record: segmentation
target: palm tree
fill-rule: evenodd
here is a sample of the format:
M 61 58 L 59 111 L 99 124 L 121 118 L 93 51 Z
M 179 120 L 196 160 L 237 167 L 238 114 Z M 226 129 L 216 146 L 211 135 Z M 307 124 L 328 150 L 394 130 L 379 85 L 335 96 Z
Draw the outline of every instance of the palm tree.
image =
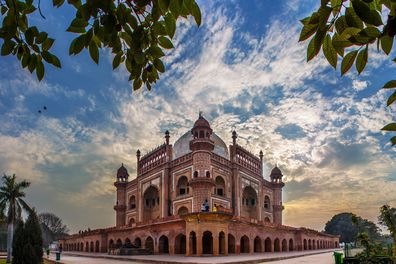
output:
M 30 182 L 24 180 L 17 183 L 15 173 L 11 176 L 4 175 L 2 178 L 3 180 L 3 184 L 0 188 L 0 211 L 3 216 L 7 219 L 8 230 L 7 231 L 7 263 L 11 262 L 14 225 L 17 219 L 21 218 L 22 211 L 25 210 L 31 213 L 32 209 L 28 205 L 22 198 L 26 196 L 23 190 L 30 186 Z

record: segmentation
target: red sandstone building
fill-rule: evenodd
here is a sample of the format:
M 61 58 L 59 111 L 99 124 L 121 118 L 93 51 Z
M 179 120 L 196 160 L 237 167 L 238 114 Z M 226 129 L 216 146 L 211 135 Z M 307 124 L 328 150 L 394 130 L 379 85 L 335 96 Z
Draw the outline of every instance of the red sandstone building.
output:
M 228 148 L 222 139 L 213 132 L 208 121 L 200 115 L 193 128 L 171 145 L 169 132 L 165 132 L 165 143 L 142 157 L 137 150 L 137 177 L 130 181 L 128 171 L 123 165 L 118 169 L 115 185 L 118 198 L 114 207 L 116 213 L 116 227 L 93 230 L 73 235 L 60 242 L 65 251 L 106 252 L 118 254 L 147 253 L 183 254 L 200 256 L 204 254 L 225 255 L 233 253 L 275 252 L 311 250 L 338 247 L 339 237 L 304 228 L 296 228 L 282 225 L 282 189 L 284 185 L 280 169 L 276 167 L 271 171 L 269 182 L 263 178 L 263 152 L 257 157 L 237 144 L 237 132 L 232 133 L 232 144 Z

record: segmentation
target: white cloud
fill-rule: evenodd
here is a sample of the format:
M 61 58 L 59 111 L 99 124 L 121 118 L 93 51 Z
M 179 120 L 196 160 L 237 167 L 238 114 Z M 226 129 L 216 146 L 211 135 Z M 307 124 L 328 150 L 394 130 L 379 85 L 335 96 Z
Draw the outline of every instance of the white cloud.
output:
M 367 88 L 369 84 L 369 82 L 365 80 L 366 81 L 354 80 L 352 82 L 352 88 L 356 90 L 357 91 L 361 91 Z

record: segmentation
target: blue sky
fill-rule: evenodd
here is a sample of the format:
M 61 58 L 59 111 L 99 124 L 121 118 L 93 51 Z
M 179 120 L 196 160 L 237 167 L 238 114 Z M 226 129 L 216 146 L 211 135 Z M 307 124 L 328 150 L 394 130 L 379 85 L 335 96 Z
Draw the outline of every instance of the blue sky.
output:
M 114 175 L 121 163 L 125 163 L 131 175 L 135 176 L 136 150 L 140 149 L 144 153 L 163 142 L 163 133 L 169 129 L 172 143 L 190 128 L 201 109 L 213 128 L 227 143 L 231 143 L 231 132 L 234 128 L 239 134 L 239 143 L 255 153 L 263 150 L 267 177 L 274 164 L 278 164 L 285 176 L 284 211 L 285 225 L 306 226 L 321 230 L 334 213 L 350 211 L 376 222 L 379 207 L 386 202 L 396 207 L 396 176 L 395 151 L 388 142 L 390 136 L 379 131 L 386 123 L 392 122 L 392 110 L 384 106 L 387 93 L 378 89 L 384 82 L 392 78 L 394 68 L 384 55 L 373 50 L 370 55 L 369 66 L 359 77 L 354 69 L 344 77 L 330 67 L 321 56 L 310 62 L 305 63 L 305 50 L 307 43 L 298 43 L 298 35 L 301 27 L 297 20 L 306 16 L 318 5 L 319 1 L 252 1 L 199 1 L 203 16 L 203 25 L 197 29 L 192 19 L 179 21 L 174 43 L 176 48 L 168 52 L 165 59 L 167 71 L 151 92 L 144 90 L 133 92 L 125 69 L 111 70 L 112 55 L 107 50 L 101 50 L 99 67 L 93 63 L 86 52 L 74 57 L 68 57 L 68 46 L 75 35 L 65 32 L 73 12 L 68 6 L 54 10 L 50 5 L 42 7 L 47 20 L 36 17 L 31 22 L 55 37 L 54 52 L 62 61 L 62 70 L 46 67 L 45 80 L 39 83 L 11 57 L 0 57 L 0 173 L 13 174 L 33 182 L 27 193 L 27 200 L 41 212 L 48 211 L 59 215 L 72 230 L 110 226 L 114 224 Z M 40 115 L 37 111 L 44 106 L 49 108 Z

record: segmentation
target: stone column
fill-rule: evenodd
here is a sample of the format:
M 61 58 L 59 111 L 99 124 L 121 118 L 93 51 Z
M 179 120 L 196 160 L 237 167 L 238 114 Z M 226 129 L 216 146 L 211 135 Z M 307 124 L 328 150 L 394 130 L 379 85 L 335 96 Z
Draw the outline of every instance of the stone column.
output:
M 213 240 L 213 254 L 214 256 L 218 256 L 219 254 L 219 236 L 215 234 L 213 236 L 212 234 Z
M 201 233 L 197 233 L 196 236 L 196 242 L 197 252 L 197 256 L 202 256 L 202 235 Z
M 226 234 L 225 237 L 225 245 L 224 254 L 227 256 L 229 252 L 228 251 L 228 234 Z
M 192 254 L 191 255 L 192 243 L 192 239 L 190 234 L 188 232 L 186 235 L 186 256 L 191 256 Z
M 249 252 L 250 254 L 254 253 L 254 239 L 249 238 Z

